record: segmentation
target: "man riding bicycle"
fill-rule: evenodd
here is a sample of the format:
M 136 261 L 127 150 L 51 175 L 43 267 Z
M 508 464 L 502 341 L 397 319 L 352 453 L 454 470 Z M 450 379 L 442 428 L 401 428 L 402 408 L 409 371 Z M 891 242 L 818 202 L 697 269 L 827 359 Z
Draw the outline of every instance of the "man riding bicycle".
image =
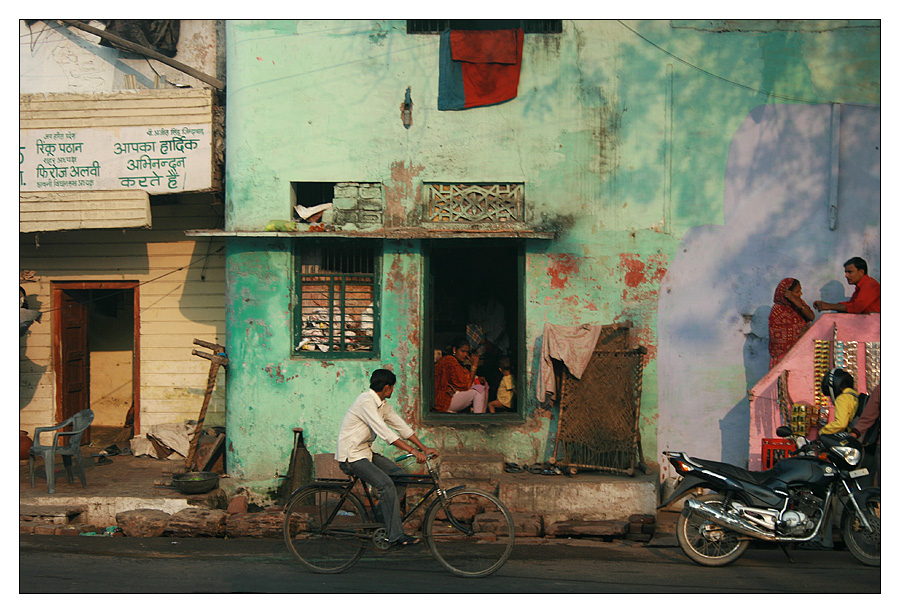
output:
M 399 501 L 405 487 L 399 491 L 390 477 L 406 474 L 396 463 L 373 451 L 372 444 L 377 437 L 406 452 L 413 454 L 419 463 L 423 463 L 428 455 L 438 455 L 435 449 L 424 446 L 412 430 L 385 401 L 391 397 L 396 385 L 396 376 L 391 370 L 377 369 L 371 375 L 369 389 L 359 395 L 348 410 L 341 423 L 335 457 L 343 473 L 356 476 L 376 488 L 380 500 L 375 511 L 380 514 L 386 525 L 390 544 L 404 547 L 419 544 L 421 540 L 405 534 L 402 525 Z M 410 446 L 407 440 L 415 444 L 418 450 Z

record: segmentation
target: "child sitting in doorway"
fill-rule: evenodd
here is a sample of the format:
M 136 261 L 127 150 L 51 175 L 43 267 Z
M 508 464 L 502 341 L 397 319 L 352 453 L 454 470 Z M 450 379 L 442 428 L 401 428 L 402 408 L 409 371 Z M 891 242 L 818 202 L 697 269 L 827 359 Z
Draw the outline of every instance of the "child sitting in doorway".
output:
M 499 411 L 511 410 L 513 400 L 515 393 L 515 382 L 511 372 L 511 363 L 508 357 L 501 357 L 498 364 L 502 377 L 501 381 L 498 387 L 496 400 L 491 401 L 488 405 L 488 412 L 493 413 Z

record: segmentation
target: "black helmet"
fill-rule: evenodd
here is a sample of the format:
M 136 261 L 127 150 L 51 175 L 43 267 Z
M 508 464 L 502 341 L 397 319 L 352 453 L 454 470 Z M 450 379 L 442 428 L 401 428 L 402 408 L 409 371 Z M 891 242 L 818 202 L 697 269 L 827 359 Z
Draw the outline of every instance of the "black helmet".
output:
M 841 369 L 837 368 L 831 370 L 823 376 L 820 385 L 820 389 L 823 395 L 830 397 L 833 404 L 836 397 L 842 393 L 844 389 L 853 387 L 854 383 L 853 377 L 848 373 Z

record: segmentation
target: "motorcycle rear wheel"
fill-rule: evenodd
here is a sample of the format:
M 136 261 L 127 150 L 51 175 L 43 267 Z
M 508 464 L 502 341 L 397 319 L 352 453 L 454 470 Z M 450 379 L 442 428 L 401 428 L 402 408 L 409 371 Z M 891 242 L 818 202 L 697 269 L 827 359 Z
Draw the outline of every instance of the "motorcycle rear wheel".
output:
M 676 534 L 679 545 L 687 556 L 700 565 L 716 567 L 728 565 L 740 558 L 749 546 L 749 541 L 736 532 L 720 526 L 704 518 L 685 509 L 678 518 Z M 698 501 L 715 508 L 722 509 L 724 497 L 716 494 L 697 497 Z
M 856 514 L 852 505 L 846 505 L 841 521 L 841 536 L 853 556 L 864 565 L 871 566 L 880 566 L 880 528 L 881 510 L 880 495 L 872 495 L 867 500 L 862 510 L 873 530 L 867 530 Z

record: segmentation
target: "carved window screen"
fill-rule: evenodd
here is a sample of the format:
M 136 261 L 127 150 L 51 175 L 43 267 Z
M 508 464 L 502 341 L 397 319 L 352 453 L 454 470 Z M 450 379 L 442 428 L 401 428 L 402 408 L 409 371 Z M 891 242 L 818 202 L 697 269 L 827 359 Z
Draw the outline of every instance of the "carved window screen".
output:
M 474 223 L 524 224 L 524 195 L 523 184 L 517 183 L 489 184 L 465 184 L 427 183 L 427 206 L 426 219 L 433 223 L 463 224 Z

